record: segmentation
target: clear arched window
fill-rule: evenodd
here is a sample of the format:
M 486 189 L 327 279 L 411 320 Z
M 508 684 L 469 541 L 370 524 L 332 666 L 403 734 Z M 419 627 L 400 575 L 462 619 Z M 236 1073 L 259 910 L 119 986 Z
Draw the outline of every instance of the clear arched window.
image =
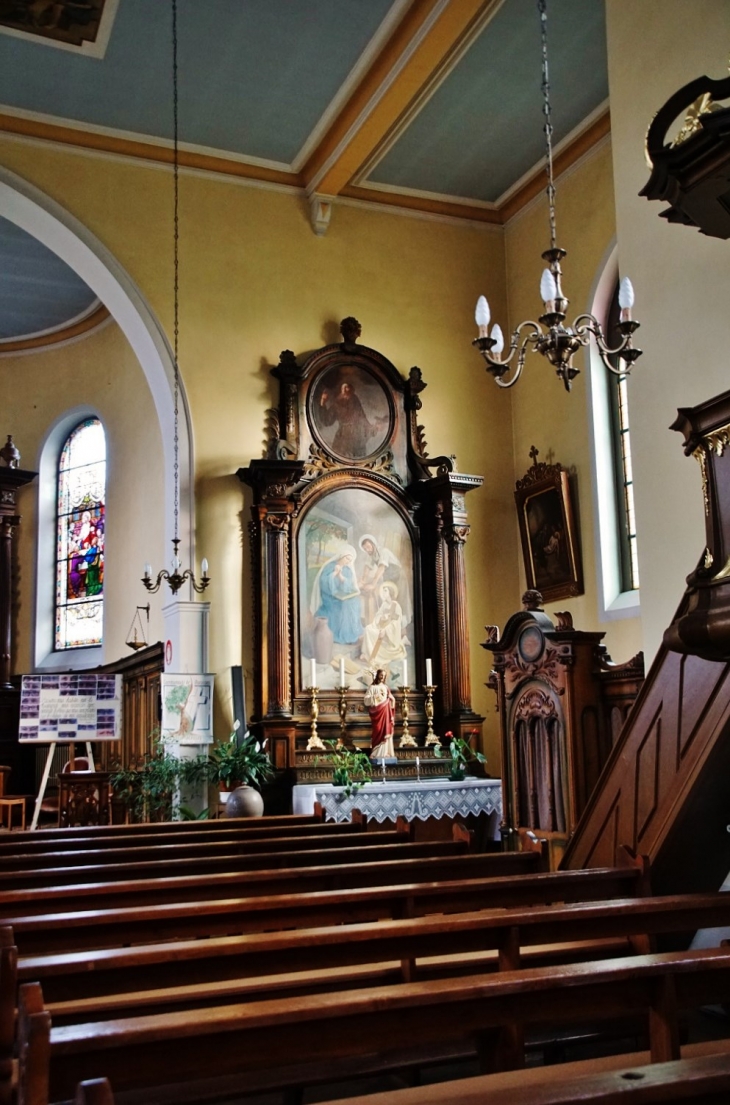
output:
M 106 445 L 103 427 L 98 418 L 87 418 L 70 433 L 61 451 L 58 467 L 57 494 L 55 635 L 54 646 L 57 651 L 100 645 L 102 641 L 103 621 L 105 507 L 106 491 Z
M 617 529 L 620 564 L 621 590 L 625 592 L 639 590 L 639 580 L 633 478 L 629 417 L 627 377 L 621 375 L 609 390 L 610 402 L 610 429 L 612 441 L 616 492 Z M 607 327 L 609 344 L 615 348 L 621 341 L 621 334 L 618 328 L 620 313 L 617 283 L 608 312 Z M 614 360 L 618 368 L 618 356 Z

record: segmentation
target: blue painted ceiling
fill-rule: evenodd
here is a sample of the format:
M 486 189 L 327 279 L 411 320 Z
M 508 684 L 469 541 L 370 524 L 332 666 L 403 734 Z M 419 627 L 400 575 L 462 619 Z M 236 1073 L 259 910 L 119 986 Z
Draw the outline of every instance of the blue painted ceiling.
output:
M 262 159 L 291 168 L 389 12 L 406 10 L 402 0 L 179 0 L 179 140 L 236 157 Z M 543 152 L 539 22 L 535 0 L 505 0 L 473 44 L 360 183 L 493 202 L 539 162 Z M 152 139 L 172 138 L 170 5 L 164 0 L 120 0 L 105 57 L 95 58 L 0 33 L 0 110 L 28 112 Z M 0 338 L 40 331 L 61 324 L 89 306 L 94 297 L 61 262 L 26 235 L 0 220 Z M 551 82 L 556 143 L 578 125 L 608 97 L 603 0 L 551 0 L 549 11 Z

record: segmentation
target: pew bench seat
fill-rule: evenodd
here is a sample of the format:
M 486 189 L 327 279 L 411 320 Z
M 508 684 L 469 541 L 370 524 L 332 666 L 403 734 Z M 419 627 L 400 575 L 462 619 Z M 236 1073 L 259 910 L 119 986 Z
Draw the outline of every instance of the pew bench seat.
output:
M 730 951 L 714 950 L 641 956 L 554 968 L 541 968 L 355 990 L 342 994 L 321 994 L 236 1004 L 51 1028 L 48 1042 L 50 1101 L 67 1099 L 80 1079 L 108 1076 L 116 1092 L 189 1081 L 192 1099 L 205 1100 L 210 1094 L 209 1082 L 194 1088 L 202 1070 L 215 1070 L 218 1076 L 242 1079 L 240 1085 L 250 1086 L 250 1075 L 274 1090 L 285 1083 L 293 1068 L 306 1064 L 328 1070 L 332 1060 L 350 1060 L 356 1072 L 377 1054 L 391 1058 L 408 1040 L 424 1062 L 443 1042 L 477 1046 L 484 1071 L 517 1068 L 524 1062 L 521 1029 L 591 1022 L 598 1016 L 612 1022 L 625 1017 L 627 1008 L 647 1019 L 652 1062 L 679 1059 L 679 1010 L 727 1000 L 730 990 Z M 26 1047 L 33 1015 L 50 1019 L 36 1004 L 43 999 L 38 984 L 21 986 L 21 1077 L 27 1101 L 31 1099 L 33 1078 L 43 1078 L 43 1069 Z

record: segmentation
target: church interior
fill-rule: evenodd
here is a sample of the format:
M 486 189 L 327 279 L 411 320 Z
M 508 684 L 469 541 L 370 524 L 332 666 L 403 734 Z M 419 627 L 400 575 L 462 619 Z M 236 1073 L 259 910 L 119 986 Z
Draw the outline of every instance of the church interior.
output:
M 0 0 L 0 364 L 3 395 L 0 464 L 0 775 L 0 895 L 0 1103 L 181 1101 L 450 1103 L 727 1101 L 730 1090 L 730 900 L 720 891 L 730 870 L 730 571 L 730 401 L 726 368 L 730 266 L 730 5 L 710 0 Z M 96 728 L 94 765 L 31 717 L 34 687 L 95 672 L 124 695 L 107 738 Z M 155 757 L 159 735 L 189 765 L 191 820 L 146 822 L 110 799 L 106 779 Z M 238 820 L 206 798 L 204 782 L 225 781 L 225 747 L 265 742 L 262 818 Z M 449 773 L 452 786 L 473 791 L 465 824 L 454 814 L 432 832 L 394 806 L 365 809 L 378 777 L 418 794 Z M 110 825 L 63 821 L 75 789 L 62 764 Z M 317 787 L 333 780 L 332 769 L 372 772 L 373 784 L 346 781 L 329 812 Z M 542 338 L 564 322 L 575 342 L 568 355 Z

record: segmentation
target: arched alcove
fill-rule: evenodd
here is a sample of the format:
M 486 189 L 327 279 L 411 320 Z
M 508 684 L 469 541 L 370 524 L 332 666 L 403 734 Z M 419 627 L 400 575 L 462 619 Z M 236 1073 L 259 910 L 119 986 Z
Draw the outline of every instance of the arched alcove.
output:
M 137 358 L 149 385 L 159 423 L 165 461 L 165 515 L 166 539 L 172 539 L 174 483 L 174 358 L 162 326 L 138 287 L 116 258 L 83 224 L 49 196 L 11 171 L 0 166 L 0 215 L 29 233 L 55 253 L 84 280 L 108 309 L 127 339 Z M 180 554 L 183 562 L 194 563 L 194 520 L 192 435 L 189 410 L 181 380 L 179 406 L 179 535 L 181 539 Z M 192 598 L 192 591 L 188 596 L 181 591 L 179 598 Z

